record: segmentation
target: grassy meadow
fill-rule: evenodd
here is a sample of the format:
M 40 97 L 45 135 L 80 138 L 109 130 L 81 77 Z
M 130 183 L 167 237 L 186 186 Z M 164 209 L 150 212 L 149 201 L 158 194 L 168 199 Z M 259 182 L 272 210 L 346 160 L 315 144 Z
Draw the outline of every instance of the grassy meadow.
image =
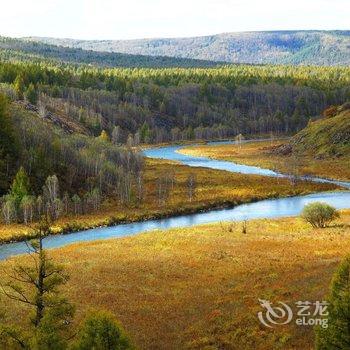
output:
M 321 159 L 316 159 L 311 155 L 300 157 L 296 160 L 291 156 L 279 155 L 271 151 L 276 147 L 281 145 L 284 141 L 274 140 L 271 141 L 263 141 L 247 143 L 240 146 L 236 145 L 225 144 L 216 146 L 210 145 L 198 145 L 189 147 L 185 149 L 181 149 L 179 153 L 197 156 L 204 156 L 216 159 L 231 161 L 243 164 L 261 167 L 279 171 L 283 173 L 291 173 L 292 164 L 296 164 L 298 171 L 301 175 L 310 175 L 340 180 L 350 180 L 350 157 L 335 158 L 329 157 Z
M 109 200 L 104 203 L 99 211 L 84 215 L 61 217 L 52 228 L 54 232 L 61 233 L 130 221 L 143 220 L 204 210 L 216 207 L 231 206 L 243 203 L 269 198 L 288 196 L 335 189 L 334 185 L 305 182 L 300 182 L 292 187 L 288 179 L 278 179 L 252 175 L 248 176 L 240 174 L 202 168 L 192 168 L 169 161 L 150 159 L 146 159 L 145 172 L 144 177 L 145 181 L 144 200 L 140 204 L 135 198 L 132 204 L 127 207 L 113 200 Z M 22 224 L 5 225 L 0 223 L 0 241 L 4 242 L 12 240 L 18 240 L 28 238 L 32 230 Z M 171 188 L 168 200 L 164 203 L 158 203 L 157 179 L 173 173 L 174 181 L 173 188 Z M 188 197 L 187 179 L 190 174 L 196 174 L 196 195 L 191 201 Z
M 350 210 L 341 212 L 340 218 L 327 229 L 314 229 L 300 218 L 286 218 L 274 220 L 258 220 L 248 222 L 247 233 L 242 234 L 242 223 L 218 223 L 191 228 L 152 232 L 122 239 L 76 244 L 50 251 L 49 255 L 64 266 L 71 277 L 64 291 L 77 308 L 76 323 L 82 318 L 89 309 L 104 308 L 110 310 L 118 317 L 139 349 L 241 349 L 267 349 L 311 349 L 313 345 L 313 329 L 309 327 L 299 327 L 294 324 L 268 329 L 258 323 L 257 314 L 261 309 L 257 300 L 261 298 L 275 302 L 282 301 L 291 305 L 300 300 L 324 300 L 333 273 L 341 258 L 350 252 Z M 33 261 L 26 257 L 16 257 L 0 263 L 0 279 L 7 279 L 4 273 L 15 262 L 29 263 Z M 17 304 L 13 301 L 5 303 L 17 323 L 27 310 L 19 310 Z

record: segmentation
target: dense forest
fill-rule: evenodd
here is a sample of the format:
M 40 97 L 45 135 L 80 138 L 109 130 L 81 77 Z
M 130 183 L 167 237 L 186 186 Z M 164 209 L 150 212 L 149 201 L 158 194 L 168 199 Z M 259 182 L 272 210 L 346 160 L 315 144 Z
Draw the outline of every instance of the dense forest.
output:
M 67 66 L 56 65 L 51 62 L 37 64 L 26 62 L 10 62 L 2 61 L 0 65 L 0 74 L 1 90 L 13 100 L 25 99 L 40 109 L 63 114 L 83 127 L 89 135 L 98 136 L 104 131 L 115 145 L 128 143 L 130 147 L 143 143 L 153 143 L 197 139 L 220 139 L 240 134 L 287 134 L 294 133 L 306 126 L 310 118 L 317 118 L 327 106 L 341 104 L 350 99 L 350 69 L 346 67 L 243 66 L 184 69 L 180 68 L 164 69 L 109 69 L 81 66 Z
M 51 44 L 90 50 L 159 56 L 166 56 L 208 60 L 215 61 L 223 61 L 231 63 L 270 64 L 321 65 L 348 65 L 350 61 L 350 31 L 313 31 L 285 31 L 228 33 L 208 36 L 185 38 L 127 40 L 122 41 L 110 40 L 85 40 L 42 38 L 35 37 L 29 39 Z

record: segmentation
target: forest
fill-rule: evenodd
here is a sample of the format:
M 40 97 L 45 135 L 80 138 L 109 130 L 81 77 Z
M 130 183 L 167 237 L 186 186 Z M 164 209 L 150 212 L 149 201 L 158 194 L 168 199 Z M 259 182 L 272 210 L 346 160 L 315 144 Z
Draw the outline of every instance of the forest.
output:
M 93 50 L 84 50 L 80 48 L 69 48 L 61 46 L 47 44 L 28 40 L 24 40 L 5 37 L 0 37 L 0 58 L 7 60 L 16 60 L 39 63 L 48 60 L 52 61 L 59 65 L 63 63 L 79 65 L 90 65 L 108 67 L 164 67 L 214 67 L 220 65 L 220 62 L 216 62 L 207 60 L 161 56 L 148 56 L 140 54 L 132 54 L 92 51 Z
M 66 65 L 57 65 L 52 62 L 33 63 L 16 61 L 12 62 L 1 61 L 0 66 L 1 90 L 13 99 L 25 98 L 34 105 L 38 104 L 43 108 L 64 113 L 86 128 L 91 135 L 98 136 L 104 130 L 115 144 L 128 143 L 132 145 L 196 139 L 219 139 L 233 136 L 240 133 L 245 135 L 266 134 L 292 134 L 306 126 L 309 120 L 318 118 L 323 110 L 330 105 L 339 105 L 350 99 L 350 69 L 346 67 L 253 66 L 243 65 L 214 68 L 172 68 L 158 69 L 142 68 L 136 69 L 106 68 Z
M 218 61 L 232 63 L 268 64 L 321 65 L 349 65 L 350 30 L 278 30 L 276 31 L 263 31 L 235 32 L 196 37 L 174 38 L 160 38 L 125 40 L 79 40 L 62 38 L 32 37 L 28 39 L 37 42 L 89 50 L 135 54 L 143 54 L 155 56 L 164 56 L 190 58 Z
M 103 197 L 114 195 L 120 203 L 128 203 L 136 198 L 142 199 L 143 185 L 143 156 L 137 149 L 139 145 L 144 144 L 198 140 L 223 139 L 241 134 L 249 138 L 255 135 L 287 135 L 297 132 L 308 124 L 310 120 L 318 118 L 325 107 L 340 104 L 350 99 L 350 69 L 345 67 L 248 66 L 244 65 L 213 68 L 165 68 L 161 69 L 139 68 L 130 69 L 93 67 L 62 64 L 58 65 L 51 61 L 37 63 L 16 61 L 0 61 L 0 127 L 1 176 L 0 191 L 4 220 L 8 222 L 19 221 L 30 221 L 40 216 L 45 207 L 54 216 L 71 213 L 76 215 L 99 209 Z
M 54 218 L 71 213 L 76 215 L 98 210 L 105 195 L 114 196 L 122 203 L 127 203 L 131 200 L 132 188 L 140 188 L 135 185 L 141 182 L 143 165 L 143 157 L 139 152 L 123 147 L 118 147 L 110 143 L 104 133 L 96 138 L 77 133 L 70 134 L 49 122 L 35 113 L 26 110 L 18 103 L 9 103 L 8 98 L 0 94 L 0 196 L 0 204 L 2 209 L 3 219 L 6 223 L 17 222 L 29 223 L 40 218 L 43 214 L 47 213 Z

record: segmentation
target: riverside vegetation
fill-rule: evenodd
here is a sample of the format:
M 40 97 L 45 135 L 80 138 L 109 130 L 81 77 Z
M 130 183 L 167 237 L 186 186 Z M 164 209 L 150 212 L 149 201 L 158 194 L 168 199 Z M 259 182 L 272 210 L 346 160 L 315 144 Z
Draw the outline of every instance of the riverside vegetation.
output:
M 270 135 L 270 140 L 256 142 L 252 142 L 245 144 L 238 141 L 238 145 L 225 144 L 214 146 L 210 145 L 197 145 L 182 149 L 178 152 L 185 154 L 197 156 L 204 156 L 216 159 L 231 161 L 248 165 L 258 166 L 288 174 L 317 176 L 346 181 L 350 179 L 350 105 L 347 103 L 342 106 L 336 107 L 334 106 L 324 111 L 323 118 L 313 122 L 310 121 L 306 127 L 289 140 L 279 140 Z
M 267 198 L 274 198 L 282 196 L 289 196 L 336 189 L 336 185 L 299 181 L 294 185 L 287 179 L 268 178 L 256 175 L 247 176 L 240 174 L 229 173 L 216 170 L 200 168 L 195 169 L 164 160 L 146 159 L 143 177 L 144 184 L 141 202 L 135 194 L 127 206 L 116 197 L 110 196 L 104 200 L 96 210 L 83 213 L 79 211 L 75 214 L 76 204 L 71 198 L 66 199 L 71 212 L 66 212 L 63 206 L 52 228 L 54 233 L 63 233 L 100 226 L 111 225 L 123 222 L 143 220 L 199 211 L 216 207 L 231 206 Z M 21 216 L 11 224 L 0 223 L 0 241 L 20 240 L 30 237 L 31 229 L 23 223 Z M 32 208 L 33 212 L 33 220 L 38 216 L 38 210 L 34 203 Z M 195 176 L 195 183 L 190 186 L 191 176 Z

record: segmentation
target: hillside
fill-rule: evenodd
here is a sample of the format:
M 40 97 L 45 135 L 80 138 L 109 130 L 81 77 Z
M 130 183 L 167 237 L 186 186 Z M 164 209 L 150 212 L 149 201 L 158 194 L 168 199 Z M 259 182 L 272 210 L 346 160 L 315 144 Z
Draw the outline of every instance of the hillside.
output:
M 33 37 L 27 39 L 55 45 L 60 45 L 77 49 L 123 53 L 140 55 L 165 56 L 228 62 L 233 63 L 267 64 L 344 65 L 350 64 L 350 31 L 275 31 L 273 32 L 252 32 L 230 33 L 208 36 L 188 38 L 159 39 L 123 40 L 82 40 Z
M 27 99 L 34 104 L 39 103 L 50 110 L 63 111 L 81 124 L 94 136 L 99 136 L 104 130 L 115 143 L 129 143 L 135 145 L 142 143 L 157 143 L 199 139 L 221 139 L 234 136 L 240 133 L 246 135 L 269 134 L 294 134 L 306 126 L 310 118 L 318 118 L 326 106 L 343 104 L 350 99 L 350 69 L 346 67 L 266 66 L 238 65 L 216 68 L 116 69 L 110 69 L 84 66 L 29 62 L 9 60 L 0 62 L 0 90 L 14 99 Z
M 348 103 L 340 107 L 328 109 L 325 113 L 324 119 L 319 120 L 309 123 L 309 125 L 294 136 L 289 143 L 281 147 L 279 150 L 282 154 L 297 153 L 295 154 L 311 155 L 315 158 L 323 159 L 329 157 L 350 157 L 350 104 Z
M 38 42 L 8 38 L 4 37 L 0 37 L 0 59 L 6 60 L 13 59 L 23 61 L 40 62 L 50 60 L 57 62 L 80 64 L 85 64 L 104 67 L 127 67 L 134 68 L 138 67 L 149 68 L 182 67 L 186 68 L 191 67 L 211 67 L 218 66 L 219 63 L 210 61 L 185 58 L 165 57 L 147 56 L 139 54 L 131 54 L 108 52 L 101 52 L 89 50 L 84 50 L 80 48 L 71 48 L 46 44 Z

